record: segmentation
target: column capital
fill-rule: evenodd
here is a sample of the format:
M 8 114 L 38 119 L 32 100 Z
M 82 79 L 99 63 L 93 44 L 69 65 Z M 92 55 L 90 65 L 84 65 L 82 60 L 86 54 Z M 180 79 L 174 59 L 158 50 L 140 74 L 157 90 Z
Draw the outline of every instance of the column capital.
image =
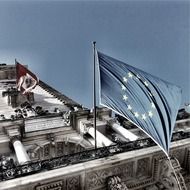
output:
M 13 145 L 14 142 L 18 140 L 19 141 L 21 141 L 21 137 L 19 136 L 11 136 L 13 137 L 9 137 L 10 139 L 10 141 Z
M 18 126 L 11 126 L 13 127 L 8 127 L 10 128 L 6 129 L 6 132 L 11 141 L 12 142 L 16 140 L 17 138 L 17 140 L 21 140 L 20 127 Z
M 117 119 L 115 118 L 110 118 L 105 121 L 107 121 L 107 125 L 110 126 L 114 125 L 112 124 L 118 123 Z

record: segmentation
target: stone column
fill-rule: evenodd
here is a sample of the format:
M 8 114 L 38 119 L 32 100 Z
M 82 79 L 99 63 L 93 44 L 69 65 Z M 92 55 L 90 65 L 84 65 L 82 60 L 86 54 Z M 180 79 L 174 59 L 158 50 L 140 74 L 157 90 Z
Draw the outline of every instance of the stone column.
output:
M 113 130 L 120 135 L 126 139 L 129 139 L 130 141 L 134 141 L 138 139 L 138 136 L 135 135 L 131 132 L 123 127 L 116 123 L 113 123 L 110 125 Z
M 20 132 L 21 130 L 19 125 L 14 125 L 16 126 L 11 126 L 4 128 L 6 132 L 10 139 L 10 141 L 12 144 L 14 148 L 16 156 L 17 159 L 19 164 L 23 164 L 28 162 L 29 160 L 30 162 L 30 159 L 20 139 L 21 139 L 21 132 Z
M 96 133 L 97 143 L 98 147 L 107 146 L 109 146 L 113 144 L 114 143 L 110 140 L 97 130 L 96 129 Z M 94 127 L 89 127 L 88 129 L 87 127 L 87 132 L 94 138 L 95 138 L 94 133 Z
M 12 141 L 13 146 L 16 154 L 17 159 L 19 164 L 24 164 L 30 161 L 30 159 L 25 149 L 25 148 L 22 143 L 18 138 L 14 138 Z

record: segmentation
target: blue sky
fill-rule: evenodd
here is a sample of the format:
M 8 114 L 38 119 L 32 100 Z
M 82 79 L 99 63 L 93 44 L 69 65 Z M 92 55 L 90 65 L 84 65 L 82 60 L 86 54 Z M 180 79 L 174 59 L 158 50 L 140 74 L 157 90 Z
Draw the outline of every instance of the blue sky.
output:
M 147 1 L 63 1 L 18 1 L 0 1 L 0 62 L 5 62 L 13 65 L 15 57 L 20 62 L 29 66 L 30 70 L 37 74 L 40 79 L 49 84 L 76 101 L 88 107 L 92 107 L 92 88 L 93 56 L 92 41 L 96 41 L 98 50 L 102 52 L 159 77 L 165 80 L 180 86 L 183 91 L 183 95 L 182 104 L 190 102 L 190 1 L 161 1 L 157 0 Z

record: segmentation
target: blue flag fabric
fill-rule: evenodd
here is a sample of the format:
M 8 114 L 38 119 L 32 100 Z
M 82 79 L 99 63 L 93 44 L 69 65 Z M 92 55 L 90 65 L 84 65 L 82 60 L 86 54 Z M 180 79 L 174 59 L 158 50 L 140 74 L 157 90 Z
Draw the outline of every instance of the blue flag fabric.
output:
M 162 80 L 145 72 L 99 52 L 97 53 L 98 57 L 100 76 L 100 104 L 109 108 L 123 116 L 140 128 L 147 134 L 163 149 L 166 154 L 168 154 L 171 140 L 172 134 L 181 100 L 181 89 L 178 87 Z

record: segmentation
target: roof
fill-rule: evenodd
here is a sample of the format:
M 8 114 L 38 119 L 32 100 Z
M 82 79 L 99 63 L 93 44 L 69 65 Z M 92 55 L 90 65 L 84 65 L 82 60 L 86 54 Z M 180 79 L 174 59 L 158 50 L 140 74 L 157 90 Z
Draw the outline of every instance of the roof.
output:
M 58 97 L 56 93 L 53 93 L 52 89 L 47 85 L 41 81 L 40 80 L 40 84 L 36 86 L 37 87 L 33 90 L 34 96 L 34 102 L 32 105 L 34 108 L 38 106 L 40 106 L 44 109 L 42 110 L 49 110 L 47 111 L 51 113 L 55 112 L 55 109 L 57 109 L 62 112 L 68 112 L 71 108 L 71 106 L 68 106 L 68 103 L 70 103 L 70 105 L 79 105 L 70 99 L 69 98 L 64 100 L 63 97 L 64 96 L 63 94 L 61 98 Z M 16 86 L 16 81 L 12 79 L 13 80 L 0 80 L 0 115 L 4 115 L 5 119 L 11 119 L 11 115 L 15 115 L 15 110 L 19 108 L 20 107 L 16 107 L 14 108 L 8 103 L 9 99 L 8 96 L 3 96 L 3 92 L 4 92 L 11 88 L 15 88 Z M 61 93 L 58 94 L 61 96 Z

